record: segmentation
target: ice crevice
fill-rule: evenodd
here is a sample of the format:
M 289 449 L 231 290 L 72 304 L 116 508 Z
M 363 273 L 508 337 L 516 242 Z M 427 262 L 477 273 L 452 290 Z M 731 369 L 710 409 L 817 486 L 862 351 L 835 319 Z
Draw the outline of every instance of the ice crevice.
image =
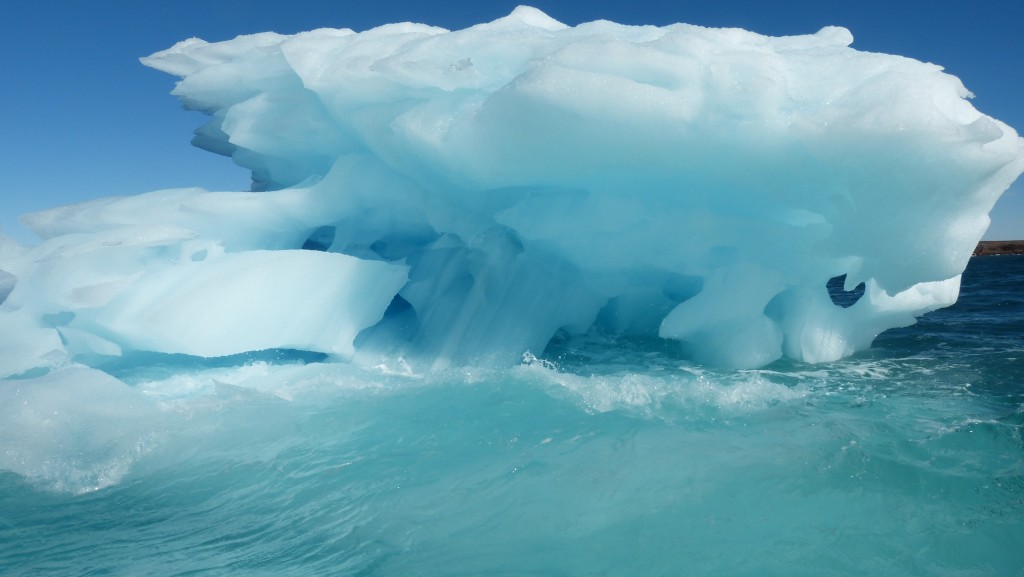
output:
M 191 38 L 142 61 L 181 79 L 173 91 L 187 107 L 210 116 L 192 142 L 253 171 L 253 191 L 169 190 L 98 200 L 28 215 L 23 220 L 43 241 L 30 248 L 0 237 L 0 378 L 34 373 L 136 353 L 222 357 L 283 349 L 372 366 L 387 358 L 400 358 L 423 370 L 464 363 L 516 363 L 526 351 L 541 352 L 553 336 L 600 330 L 676 340 L 698 362 L 741 368 L 764 366 L 784 356 L 806 362 L 831 361 L 867 348 L 879 333 L 956 301 L 961 274 L 999 196 L 1024 170 L 1024 142 L 1012 128 L 975 110 L 962 83 L 936 66 L 901 57 L 856 51 L 848 30 L 831 26 L 811 35 L 776 38 L 736 29 L 711 29 L 683 24 L 637 27 L 602 21 L 568 27 L 532 8 L 520 7 L 506 17 L 456 32 L 407 22 L 361 32 L 322 29 L 289 36 L 266 32 L 213 43 Z

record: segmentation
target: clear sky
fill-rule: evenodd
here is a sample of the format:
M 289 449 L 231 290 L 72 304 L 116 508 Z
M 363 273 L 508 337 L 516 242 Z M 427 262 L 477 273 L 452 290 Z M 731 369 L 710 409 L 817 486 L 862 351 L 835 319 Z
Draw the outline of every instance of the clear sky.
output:
M 107 195 L 125 195 L 172 187 L 200 186 L 213 190 L 247 190 L 249 175 L 226 158 L 190 147 L 191 132 L 205 120 L 199 113 L 183 111 L 170 93 L 175 78 L 143 67 L 137 60 L 191 36 L 213 41 L 269 30 L 288 34 L 321 27 L 364 29 L 391 22 L 412 20 L 455 30 L 506 15 L 520 2 L 479 0 L 436 2 L 404 0 L 178 0 L 157 2 L 146 0 L 2 0 L 0 8 L 0 228 L 25 243 L 34 238 L 15 221 L 20 214 Z M 602 18 L 628 24 L 666 24 L 682 22 L 706 26 L 736 26 L 771 35 L 812 33 L 829 24 L 850 28 L 856 49 L 899 54 L 944 66 L 976 94 L 975 107 L 1024 133 L 1024 40 L 1020 35 L 1024 4 L 1021 0 L 840 0 L 759 0 L 629 0 L 539 0 L 529 3 L 568 25 Z M 996 206 L 987 239 L 1024 239 L 1024 183 L 1018 181 Z

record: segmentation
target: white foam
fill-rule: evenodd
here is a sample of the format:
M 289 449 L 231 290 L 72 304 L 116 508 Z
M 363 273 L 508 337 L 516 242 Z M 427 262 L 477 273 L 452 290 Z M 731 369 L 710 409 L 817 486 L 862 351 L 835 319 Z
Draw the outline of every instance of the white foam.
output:
M 135 461 L 153 448 L 162 434 L 160 413 L 152 402 L 123 383 L 101 371 L 79 366 L 69 366 L 39 377 L 4 381 L 0 387 L 0 405 L 4 411 L 0 424 L 0 469 L 13 472 L 51 489 L 64 492 L 85 492 L 99 489 L 117 482 Z

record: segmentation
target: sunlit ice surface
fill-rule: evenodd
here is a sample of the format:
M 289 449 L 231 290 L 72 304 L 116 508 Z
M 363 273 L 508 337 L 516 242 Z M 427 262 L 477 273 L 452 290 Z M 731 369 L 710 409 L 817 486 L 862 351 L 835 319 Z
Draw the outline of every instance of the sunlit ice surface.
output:
M 400 357 L 420 371 L 467 363 L 510 364 L 526 352 L 541 352 L 554 336 L 601 332 L 676 340 L 698 363 L 750 369 L 784 358 L 810 362 L 833 361 L 869 347 L 877 334 L 956 301 L 960 274 L 986 227 L 992 204 L 1024 169 L 1024 143 L 1011 128 L 974 110 L 963 85 L 936 65 L 851 49 L 852 34 L 834 26 L 806 36 L 772 38 L 745 31 L 691 26 L 634 27 L 599 21 L 568 28 L 534 9 L 519 8 L 506 18 L 455 32 L 406 22 L 365 31 L 317 30 L 288 37 L 267 32 L 213 44 L 192 38 L 142 61 L 181 78 L 173 91 L 187 107 L 210 115 L 193 142 L 251 169 L 257 193 L 185 189 L 93 201 L 23 217 L 44 242 L 28 250 L 8 240 L 0 253 L 5 289 L 0 375 L 51 368 L 69 360 L 134 350 L 210 357 L 281 348 L 323 353 L 365 366 Z M 828 294 L 830 278 L 863 296 L 840 307 Z

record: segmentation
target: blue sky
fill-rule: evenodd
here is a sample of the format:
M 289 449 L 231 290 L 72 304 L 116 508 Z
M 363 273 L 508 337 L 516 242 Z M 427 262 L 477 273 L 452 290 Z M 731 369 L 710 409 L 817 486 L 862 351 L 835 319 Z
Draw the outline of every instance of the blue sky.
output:
M 183 111 L 170 93 L 175 78 L 143 67 L 137 59 L 193 36 L 213 41 L 269 30 L 288 34 L 324 26 L 362 30 L 389 22 L 414 21 L 455 29 L 507 15 L 519 2 L 461 0 L 452 2 L 301 0 L 175 0 L 169 3 L 140 0 L 5 0 L 0 7 L 0 164 L 4 175 L 0 185 L 0 228 L 25 243 L 34 238 L 15 221 L 23 213 L 102 196 L 132 194 L 169 187 L 200 186 L 214 190 L 246 190 L 249 174 L 222 157 L 190 147 L 191 132 L 204 121 L 200 114 Z M 569 25 L 601 18 L 629 24 L 664 24 L 683 22 L 707 26 L 736 26 L 771 35 L 813 33 L 827 24 L 849 27 L 859 50 L 893 53 L 943 65 L 977 95 L 974 106 L 1024 132 L 1024 41 L 1019 34 L 1024 17 L 1024 1 L 885 0 L 834 1 L 637 1 L 533 1 L 532 5 Z M 994 211 L 988 239 L 1024 239 L 1024 182 L 1008 190 Z

